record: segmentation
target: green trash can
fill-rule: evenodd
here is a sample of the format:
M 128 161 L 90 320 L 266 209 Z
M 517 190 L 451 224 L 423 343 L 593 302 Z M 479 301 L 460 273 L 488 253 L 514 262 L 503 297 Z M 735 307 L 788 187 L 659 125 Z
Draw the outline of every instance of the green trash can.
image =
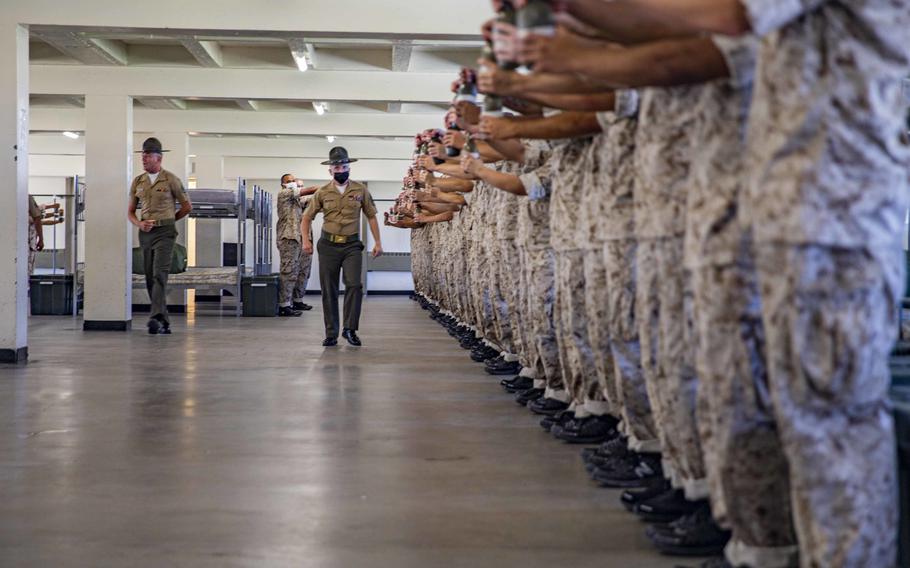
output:
M 32 315 L 72 315 L 73 290 L 74 280 L 72 274 L 56 275 L 30 275 L 30 302 Z
M 279 280 L 277 275 L 266 275 L 243 277 L 241 284 L 242 292 L 242 311 L 244 317 L 276 317 L 278 312 L 278 294 Z

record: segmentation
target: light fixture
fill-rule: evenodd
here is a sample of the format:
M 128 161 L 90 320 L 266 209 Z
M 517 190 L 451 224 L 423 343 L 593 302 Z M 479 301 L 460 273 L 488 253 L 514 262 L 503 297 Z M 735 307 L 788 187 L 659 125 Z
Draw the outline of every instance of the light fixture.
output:
M 298 68 L 302 72 L 307 71 L 309 66 L 306 57 L 305 53 L 294 53 L 293 56 Z
M 326 136 L 326 138 L 329 143 L 334 143 L 336 139 L 336 137 L 331 135 Z
M 62 134 L 66 137 L 74 140 L 79 138 L 80 136 L 78 133 L 70 131 L 64 131 Z
M 313 102 L 312 104 L 314 109 L 318 115 L 322 115 L 325 113 L 326 109 L 325 103 L 321 103 Z

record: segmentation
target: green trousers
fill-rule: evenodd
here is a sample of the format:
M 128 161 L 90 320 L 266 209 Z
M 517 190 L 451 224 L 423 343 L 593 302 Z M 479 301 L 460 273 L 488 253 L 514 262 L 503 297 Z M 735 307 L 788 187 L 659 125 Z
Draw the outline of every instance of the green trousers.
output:
M 151 310 L 150 317 L 169 324 L 167 309 L 167 284 L 170 272 L 173 251 L 178 232 L 174 225 L 154 227 L 149 233 L 139 231 L 139 241 L 143 252 L 144 270 L 148 292 L 151 303 Z
M 317 251 L 319 255 L 319 271 L 326 337 L 335 337 L 339 335 L 338 315 L 339 277 L 343 270 L 343 280 L 345 287 L 345 292 L 343 312 L 345 329 L 358 330 L 363 294 L 361 279 L 364 245 L 361 240 L 343 244 L 335 244 L 322 237 L 317 244 Z

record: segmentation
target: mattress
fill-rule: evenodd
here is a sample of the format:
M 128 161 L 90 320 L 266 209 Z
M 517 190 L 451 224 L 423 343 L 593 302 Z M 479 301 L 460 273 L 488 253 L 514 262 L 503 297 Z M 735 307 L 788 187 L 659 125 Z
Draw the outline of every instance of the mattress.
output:
M 169 285 L 190 287 L 195 286 L 205 287 L 226 286 L 234 286 L 238 285 L 237 276 L 237 267 L 190 267 L 183 273 L 170 275 L 168 281 Z M 133 274 L 132 279 L 134 287 L 145 287 L 145 276 Z M 80 270 L 78 274 L 78 283 L 81 287 L 84 282 L 84 271 Z M 251 270 L 247 272 L 248 276 L 252 274 Z

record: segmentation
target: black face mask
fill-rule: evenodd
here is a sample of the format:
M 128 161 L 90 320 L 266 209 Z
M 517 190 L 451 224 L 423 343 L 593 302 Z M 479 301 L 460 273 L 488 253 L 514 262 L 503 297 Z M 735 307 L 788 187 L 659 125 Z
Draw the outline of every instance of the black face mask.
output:
M 338 172 L 333 175 L 334 180 L 340 185 L 344 185 L 348 181 L 350 173 L 348 172 Z

